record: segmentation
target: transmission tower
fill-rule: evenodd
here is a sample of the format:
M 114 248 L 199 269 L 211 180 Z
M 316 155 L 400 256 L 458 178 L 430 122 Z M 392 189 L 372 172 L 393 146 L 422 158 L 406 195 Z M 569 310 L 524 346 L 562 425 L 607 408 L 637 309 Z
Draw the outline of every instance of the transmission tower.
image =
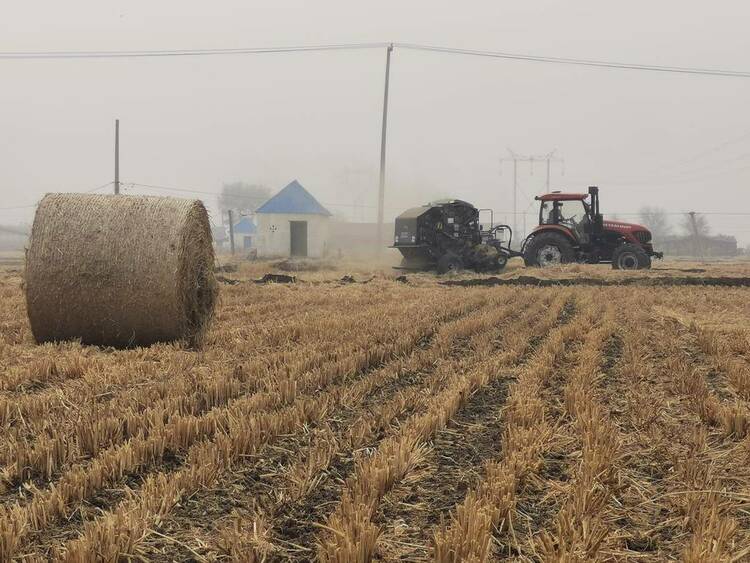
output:
M 556 155 L 556 149 L 548 153 L 540 155 L 523 155 L 515 152 L 508 147 L 508 152 L 510 156 L 500 158 L 501 167 L 504 162 L 513 162 L 513 234 L 516 236 L 516 240 L 520 240 L 518 237 L 517 199 L 518 185 L 518 162 L 529 162 L 531 173 L 533 176 L 534 166 L 535 163 L 546 163 L 546 193 L 550 192 L 551 163 L 561 163 L 564 172 L 564 159 Z

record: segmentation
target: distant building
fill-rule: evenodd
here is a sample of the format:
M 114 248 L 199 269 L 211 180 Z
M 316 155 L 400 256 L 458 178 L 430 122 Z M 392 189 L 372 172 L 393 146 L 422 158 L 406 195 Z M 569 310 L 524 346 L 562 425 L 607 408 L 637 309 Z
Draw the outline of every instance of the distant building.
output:
M 657 244 L 657 250 L 663 251 L 665 256 L 720 257 L 731 257 L 740 254 L 738 247 L 736 238 L 732 236 L 720 235 L 694 237 L 690 235 L 683 236 L 673 236 L 663 237 Z
M 307 257 L 318 258 L 324 256 L 328 249 L 327 242 L 331 213 L 316 200 L 298 181 L 294 180 L 256 210 L 257 230 L 255 237 L 255 245 L 259 257 Z
M 246 216 L 234 225 L 234 229 L 235 243 L 238 249 L 249 250 L 254 247 L 254 242 L 257 232 L 257 228 L 251 217 Z

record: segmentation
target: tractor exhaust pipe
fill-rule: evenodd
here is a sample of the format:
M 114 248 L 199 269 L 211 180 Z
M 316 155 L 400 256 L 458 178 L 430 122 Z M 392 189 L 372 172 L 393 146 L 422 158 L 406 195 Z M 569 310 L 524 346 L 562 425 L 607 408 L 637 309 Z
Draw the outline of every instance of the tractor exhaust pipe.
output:
M 596 186 L 589 186 L 588 191 L 591 198 L 591 214 L 593 221 L 593 228 L 595 232 L 600 233 L 603 231 L 603 217 L 600 211 L 599 200 L 599 188 Z

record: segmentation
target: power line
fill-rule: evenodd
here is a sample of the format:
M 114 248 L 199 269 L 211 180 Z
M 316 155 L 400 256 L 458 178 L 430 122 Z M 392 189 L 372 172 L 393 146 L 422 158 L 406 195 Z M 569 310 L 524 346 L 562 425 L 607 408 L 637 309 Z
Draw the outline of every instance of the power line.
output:
M 380 41 L 370 43 L 356 43 L 277 47 L 237 48 L 162 50 L 84 51 L 10 51 L 0 52 L 0 59 L 81 59 L 104 58 L 135 58 L 158 57 L 206 56 L 227 55 L 268 54 L 279 53 L 329 51 L 371 49 L 384 47 L 388 44 Z
M 122 182 L 123 185 L 130 187 L 138 187 L 162 190 L 167 191 L 207 195 L 219 198 L 222 194 L 190 188 L 181 188 L 168 186 L 149 184 L 145 184 L 134 182 Z M 337 203 L 321 201 L 322 204 L 331 207 L 364 208 L 375 209 L 378 205 L 356 204 Z M 243 196 L 239 196 L 239 199 L 263 203 L 269 199 L 267 197 Z M 386 209 L 393 210 L 402 208 L 386 207 Z
M 176 192 L 199 194 L 212 196 L 217 198 L 222 194 L 190 188 L 179 188 L 175 187 L 151 184 L 145 184 L 134 182 L 121 182 L 125 187 L 130 188 L 137 187 L 155 189 Z M 698 212 L 699 215 L 718 216 L 732 216 L 743 217 L 750 216 L 750 212 L 739 212 L 709 211 L 707 212 Z M 376 208 L 377 205 L 351 204 L 320 202 L 327 206 Z M 0 210 L 11 210 L 31 208 L 37 207 L 37 203 L 18 206 L 0 207 Z M 623 212 L 614 211 L 607 213 L 607 215 L 630 216 L 641 216 L 640 212 Z M 106 183 L 87 190 L 80 193 L 93 193 L 110 185 L 114 182 L 110 181 Z M 518 211 L 516 215 L 534 216 L 538 216 L 538 212 Z M 244 199 L 264 202 L 268 198 L 251 196 L 241 198 Z M 674 216 L 684 216 L 688 212 L 664 212 L 663 215 Z M 511 214 L 508 211 L 498 210 L 496 214 Z M 387 209 L 394 210 L 403 208 L 387 207 Z
M 127 181 L 129 182 L 120 182 L 124 185 L 131 188 L 135 187 L 139 187 L 163 190 L 168 191 L 188 193 L 200 194 L 213 196 L 217 198 L 221 195 L 215 192 L 211 192 L 189 188 L 181 188 L 150 184 L 146 184 Z M 245 200 L 260 201 L 265 201 L 267 198 L 251 196 L 241 196 L 241 199 Z
M 37 204 L 31 204 L 27 205 L 12 206 L 4 207 L 0 207 L 0 210 L 13 210 L 29 208 L 33 208 L 37 206 Z
M 50 59 L 87 59 L 208 56 L 264 54 L 302 52 L 357 50 L 383 48 L 392 45 L 397 48 L 408 50 L 432 52 L 544 63 L 655 72 L 745 78 L 750 78 L 750 72 L 725 69 L 643 64 L 601 60 L 543 56 L 509 52 L 458 48 L 412 43 L 388 42 L 368 42 L 360 43 L 326 44 L 319 45 L 275 47 L 151 50 L 108 50 L 86 51 L 0 51 L 0 59 L 7 60 Z
M 35 208 L 39 204 L 31 204 L 15 206 L 4 207 L 0 207 L 0 210 L 15 210 L 20 209 Z M 114 182 L 110 181 L 109 182 L 93 188 L 84 191 L 83 193 L 92 193 L 97 191 L 112 184 Z
M 398 48 L 406 49 L 496 58 L 558 64 L 621 69 L 660 72 L 731 77 L 750 78 L 750 72 L 721 69 L 638 64 L 599 60 L 541 56 L 514 53 L 453 48 L 440 46 L 402 43 L 395 43 Z
M 113 182 L 114 181 L 110 181 L 106 183 L 86 191 L 85 193 L 90 193 L 95 192 L 108 186 L 112 184 Z
M 696 160 L 720 151 L 732 145 L 743 142 L 746 140 L 750 139 L 750 130 L 742 135 L 725 141 L 704 150 L 699 153 L 681 161 L 678 164 L 690 163 Z
M 122 184 L 129 188 L 138 187 L 177 192 L 199 194 L 212 196 L 217 198 L 222 194 L 191 188 L 182 188 L 151 184 L 146 184 L 134 182 L 122 182 Z M 721 216 L 750 216 L 750 212 L 709 211 L 707 212 L 698 212 L 702 215 Z M 377 205 L 335 203 L 329 202 L 320 202 L 324 205 L 335 207 L 358 207 L 375 209 Z M 37 207 L 37 203 L 17 206 L 0 207 L 1 211 L 33 208 Z M 110 181 L 79 193 L 92 193 L 102 189 L 114 183 Z M 636 216 L 641 214 L 637 212 L 622 212 L 612 211 L 609 215 Z M 264 202 L 269 198 L 263 197 L 243 196 L 242 199 Z M 537 216 L 538 212 L 518 211 L 517 215 L 530 215 Z M 664 212 L 665 215 L 681 216 L 685 214 L 685 212 Z M 401 207 L 387 207 L 387 209 L 394 210 L 401 210 Z M 500 214 L 505 213 L 511 213 L 506 211 L 496 211 Z
M 131 187 L 141 187 L 169 191 L 200 194 L 209 195 L 217 198 L 222 194 L 189 188 L 180 188 L 168 186 L 149 184 L 143 184 L 135 182 L 123 182 L 124 185 Z M 735 216 L 750 216 L 750 212 L 722 212 L 712 212 L 698 213 L 704 215 Z M 376 205 L 354 204 L 350 204 L 326 202 L 320 202 L 324 205 L 331 206 L 376 208 Z M 269 198 L 252 197 L 254 196 L 246 197 L 243 196 L 242 199 L 265 202 Z M 621 213 L 614 211 L 609 214 L 637 216 L 638 212 Z M 518 215 L 538 215 L 538 212 L 520 212 L 519 210 Z M 666 215 L 684 215 L 684 212 L 665 212 Z M 397 209 L 401 210 L 403 208 L 388 207 L 388 209 Z M 511 213 L 504 211 L 499 211 L 496 213 Z

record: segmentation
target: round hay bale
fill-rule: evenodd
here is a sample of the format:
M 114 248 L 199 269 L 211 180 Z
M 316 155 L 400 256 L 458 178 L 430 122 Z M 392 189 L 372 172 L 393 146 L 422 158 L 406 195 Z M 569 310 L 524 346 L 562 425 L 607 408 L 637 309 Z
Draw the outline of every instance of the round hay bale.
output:
M 214 257 L 210 227 L 206 210 L 200 201 L 165 197 L 74 194 L 48 194 L 41 201 L 36 212 L 26 259 L 25 290 L 31 329 L 37 342 L 79 339 L 86 344 L 127 347 L 184 339 L 193 345 L 198 343 L 212 314 L 218 287 L 213 275 Z

